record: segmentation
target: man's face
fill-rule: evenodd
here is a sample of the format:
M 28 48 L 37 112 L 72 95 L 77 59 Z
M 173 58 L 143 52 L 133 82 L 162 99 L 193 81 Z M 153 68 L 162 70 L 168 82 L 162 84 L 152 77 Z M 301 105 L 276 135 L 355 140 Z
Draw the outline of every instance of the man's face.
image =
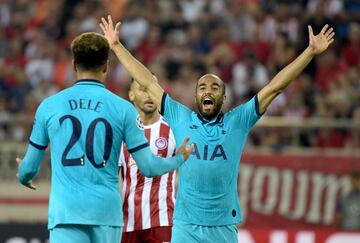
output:
M 134 104 L 137 108 L 146 114 L 154 113 L 155 112 L 157 108 L 154 102 L 153 102 L 143 86 L 141 86 L 136 82 L 134 82 L 131 87 L 129 94 L 130 99 Z
M 224 85 L 222 81 L 217 76 L 213 75 L 205 75 L 200 78 L 197 84 L 196 91 L 196 104 L 200 114 L 206 119 L 210 120 L 217 116 L 221 109 L 224 101 L 226 97 L 224 94 Z

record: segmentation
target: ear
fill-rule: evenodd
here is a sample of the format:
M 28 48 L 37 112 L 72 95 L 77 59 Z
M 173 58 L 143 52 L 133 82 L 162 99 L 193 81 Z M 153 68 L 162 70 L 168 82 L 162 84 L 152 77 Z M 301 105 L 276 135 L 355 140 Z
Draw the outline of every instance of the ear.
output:
M 105 63 L 107 64 L 104 64 L 102 71 L 104 73 L 106 73 L 108 69 L 109 64 L 109 60 Z
M 72 59 L 72 65 L 75 72 L 77 72 L 77 69 L 74 59 Z
M 130 90 L 128 93 L 128 94 L 130 101 L 134 102 L 135 98 L 135 96 L 134 92 Z

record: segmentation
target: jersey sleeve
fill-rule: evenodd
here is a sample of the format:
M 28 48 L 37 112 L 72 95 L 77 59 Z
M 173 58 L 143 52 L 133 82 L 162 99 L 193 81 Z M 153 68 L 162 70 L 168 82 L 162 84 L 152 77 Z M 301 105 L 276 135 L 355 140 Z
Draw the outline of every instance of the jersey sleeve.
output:
M 133 106 L 129 104 L 128 109 L 128 110 L 125 115 L 124 134 L 124 139 L 129 152 L 131 153 L 141 149 L 148 146 L 148 142 L 145 136 L 139 116 L 136 110 Z
M 261 117 L 262 115 L 259 111 L 259 107 L 257 95 L 250 100 L 244 104 L 241 105 L 237 107 L 233 110 L 231 111 L 232 115 L 236 117 L 235 122 L 237 126 L 244 127 L 250 130 Z
M 191 113 L 191 110 L 189 109 L 185 106 L 178 102 L 174 100 L 166 93 L 164 93 L 162 98 L 160 114 L 165 118 L 166 122 L 172 125 L 176 125 L 180 122 L 181 118 Z
M 41 150 L 47 149 L 46 148 L 49 142 L 49 138 L 48 135 L 46 121 L 47 123 L 46 113 L 47 115 L 48 111 L 46 108 L 46 104 L 44 100 L 38 108 L 35 115 L 32 131 L 30 136 L 29 143 L 34 147 Z

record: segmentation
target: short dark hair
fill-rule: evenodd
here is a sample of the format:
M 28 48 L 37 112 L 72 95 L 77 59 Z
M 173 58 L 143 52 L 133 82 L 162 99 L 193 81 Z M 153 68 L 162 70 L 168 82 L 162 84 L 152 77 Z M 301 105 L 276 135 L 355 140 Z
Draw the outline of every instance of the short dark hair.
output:
M 97 33 L 93 32 L 88 32 L 80 35 L 74 39 L 71 45 L 71 49 L 76 67 L 81 70 L 90 71 L 100 71 L 101 67 L 107 62 L 110 50 L 108 42 L 103 36 Z

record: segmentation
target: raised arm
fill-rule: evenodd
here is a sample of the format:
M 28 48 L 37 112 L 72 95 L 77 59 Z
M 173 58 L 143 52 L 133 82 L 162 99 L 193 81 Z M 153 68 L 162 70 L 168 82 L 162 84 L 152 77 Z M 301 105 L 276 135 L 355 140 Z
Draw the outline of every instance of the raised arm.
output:
M 161 101 L 164 91 L 158 83 L 156 77 L 140 62 L 120 43 L 119 39 L 119 35 L 120 21 L 114 27 L 111 16 L 109 15 L 107 20 L 102 17 L 102 23 L 100 23 L 100 27 L 104 33 L 105 38 L 108 40 L 110 47 L 114 52 L 119 60 L 132 77 L 142 86 L 146 88 L 152 100 L 154 101 L 160 111 Z
M 265 112 L 267 108 L 275 97 L 276 97 L 298 76 L 304 69 L 313 58 L 316 55 L 321 53 L 327 49 L 329 45 L 333 42 L 335 33 L 333 32 L 333 28 L 329 28 L 328 25 L 325 25 L 319 34 L 315 36 L 313 33 L 312 27 L 308 25 L 309 39 L 309 45 L 294 61 L 289 64 L 284 68 L 262 89 L 258 92 L 259 112 L 261 113 Z

